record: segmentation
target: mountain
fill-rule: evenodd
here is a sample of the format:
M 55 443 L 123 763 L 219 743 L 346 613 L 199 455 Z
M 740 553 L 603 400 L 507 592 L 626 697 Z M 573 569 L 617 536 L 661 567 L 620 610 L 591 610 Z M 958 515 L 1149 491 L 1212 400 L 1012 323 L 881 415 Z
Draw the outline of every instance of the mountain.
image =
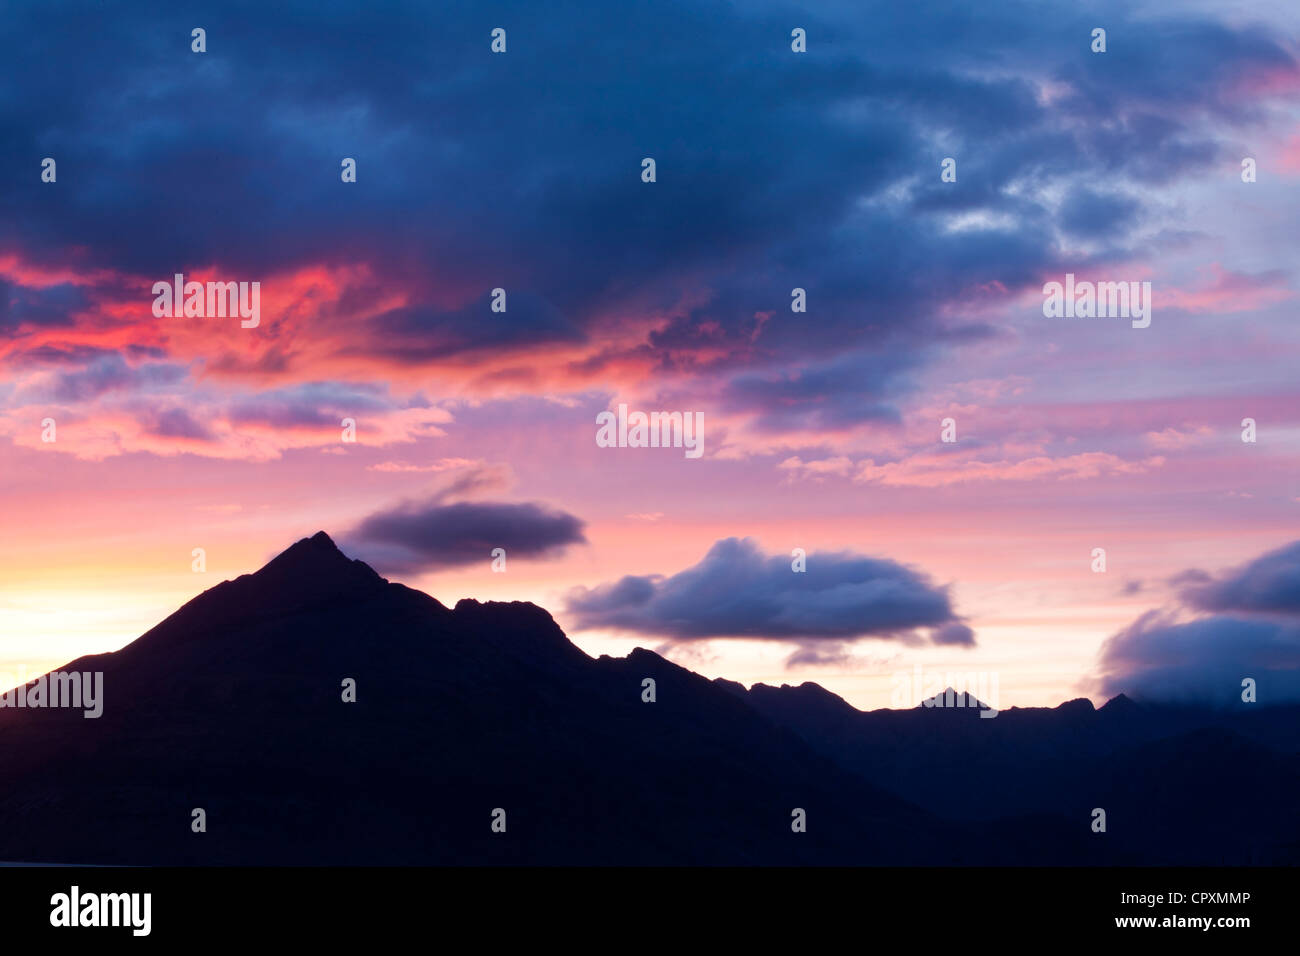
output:
M 67 709 L 0 709 L 0 766 L 6 767 L 0 803 L 0 859 L 89 863 L 748 864 L 962 862 L 963 840 L 931 816 L 845 770 L 713 683 L 644 650 L 623 659 L 592 659 L 570 643 L 545 610 L 529 604 L 461 601 L 453 610 L 346 557 L 323 532 L 298 542 L 257 572 L 210 588 L 121 651 L 78 659 L 61 671 L 103 671 L 104 713 L 96 720 Z M 807 833 L 791 832 L 792 811 L 807 813 Z M 206 833 L 190 831 L 195 807 L 206 812 Z M 642 680 L 657 681 L 656 702 L 642 702 Z M 491 831 L 493 809 L 505 809 L 506 833 Z M 356 703 L 342 702 L 344 679 L 356 681 Z
M 1271 780 L 1274 804 L 1294 800 L 1296 755 L 1276 749 L 1286 729 L 1211 728 L 1130 702 L 1094 711 L 1086 700 L 1043 711 L 1011 709 L 990 720 L 937 708 L 863 713 L 816 684 L 779 688 L 710 681 L 645 650 L 593 660 L 569 641 L 547 612 L 531 604 L 462 601 L 450 609 L 424 593 L 385 580 L 321 533 L 293 545 L 255 573 L 216 585 L 118 652 L 84 657 L 59 670 L 103 673 L 103 715 L 93 720 L 72 709 L 0 709 L 0 860 L 133 864 L 434 864 L 931 865 L 1162 862 L 1194 856 L 1207 829 L 1215 863 L 1238 837 L 1237 861 L 1260 862 L 1259 833 L 1272 832 L 1294 856 L 1294 814 L 1288 831 L 1270 806 L 1202 825 L 1205 814 L 1243 806 L 1232 781 L 1246 780 L 1251 794 Z M 1111 835 L 1091 834 L 1088 813 L 1096 805 L 1114 807 Z M 1197 792 L 1208 802 L 1188 817 L 1186 796 Z M 205 811 L 206 832 L 191 830 L 194 809 Z M 796 808 L 806 814 L 806 833 L 791 830 Z M 505 810 L 505 832 L 492 832 L 496 809 Z M 655 701 L 642 701 L 645 680 L 654 679 Z M 1160 839 L 1130 839 L 1139 824 Z M 342 699 L 348 681 L 355 681 L 355 703 Z
M 1138 703 L 1121 694 L 1096 710 L 1088 699 L 1070 700 L 1054 708 L 1009 708 L 986 720 L 970 706 L 861 711 L 815 684 L 744 687 L 720 680 L 719 686 L 749 702 L 757 711 L 800 735 L 811 746 L 840 765 L 944 819 L 1015 837 L 1020 821 L 1088 820 L 1096 807 L 1106 810 L 1111 862 L 1214 865 L 1289 864 L 1300 862 L 1300 707 L 1246 705 L 1229 710 Z

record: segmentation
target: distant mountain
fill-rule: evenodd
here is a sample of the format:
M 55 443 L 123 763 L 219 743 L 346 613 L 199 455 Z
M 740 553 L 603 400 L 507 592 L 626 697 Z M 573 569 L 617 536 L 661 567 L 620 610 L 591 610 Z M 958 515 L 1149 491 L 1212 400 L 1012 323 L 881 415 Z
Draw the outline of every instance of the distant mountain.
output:
M 1088 820 L 1094 807 L 1106 810 L 1108 848 L 1114 862 L 1178 864 L 1293 864 L 1300 861 L 1300 707 L 1245 705 L 1231 711 L 1138 703 L 1121 694 L 1097 710 L 1088 699 L 1071 700 L 1053 708 L 1010 708 L 986 720 L 971 705 L 862 712 L 818 685 L 744 687 L 733 682 L 716 682 L 841 765 L 944 819 L 1005 830 L 1007 818 Z
M 462 601 L 452 610 L 425 594 L 385 580 L 320 533 L 295 544 L 256 573 L 216 585 L 119 652 L 83 657 L 60 671 L 103 671 L 104 716 L 86 720 L 79 709 L 0 709 L 0 859 L 54 862 L 160 864 L 1043 864 L 1183 861 L 1208 842 L 1214 855 L 1240 840 L 1234 862 L 1249 862 L 1262 832 L 1295 857 L 1294 824 L 1279 823 L 1275 810 L 1296 795 L 1296 754 L 1276 748 L 1285 737 L 1133 707 L 1073 703 L 1048 711 L 1006 711 L 993 720 L 937 720 L 937 710 L 860 712 L 815 684 L 780 689 L 710 681 L 639 648 L 626 658 L 590 658 L 571 643 L 545 611 L 531 604 Z M 1090 833 L 1088 811 L 1113 805 L 1108 834 Z M 1243 796 L 1232 782 L 1245 781 L 1248 795 L 1270 780 L 1271 796 Z M 191 832 L 193 809 L 206 812 L 206 833 Z M 342 701 L 342 683 L 356 680 L 356 703 Z M 806 812 L 806 832 L 791 831 L 795 808 Z M 491 830 L 495 808 L 505 810 L 506 832 Z M 655 680 L 655 702 L 641 699 L 646 678 Z M 1134 841 L 1136 825 L 1160 834 Z

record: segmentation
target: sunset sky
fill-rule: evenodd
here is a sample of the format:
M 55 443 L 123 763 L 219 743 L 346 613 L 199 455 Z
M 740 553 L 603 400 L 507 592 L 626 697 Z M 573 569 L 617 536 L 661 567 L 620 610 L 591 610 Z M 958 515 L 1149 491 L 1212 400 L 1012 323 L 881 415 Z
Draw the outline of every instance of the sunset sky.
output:
M 450 605 L 462 598 L 537 601 L 592 655 L 646 646 L 708 676 L 781 684 L 815 680 L 862 708 L 890 706 L 892 674 L 913 669 L 999 674 L 1002 708 L 1129 692 L 1220 696 L 1206 675 L 1287 674 L 1276 693 L 1300 698 L 1300 285 L 1300 7 L 1292 3 L 1000 3 L 971 13 L 965 4 L 593 3 L 172 5 L 150 14 L 99 4 L 6 6 L 0 131 L 0 674 L 31 677 L 80 655 L 122 647 L 203 589 L 257 568 L 296 540 L 325 529 L 346 552 Z M 1044 317 L 1043 285 L 1065 277 L 1152 283 L 1153 320 Z M 705 450 L 597 447 L 596 414 L 624 403 L 634 410 L 703 412 Z M 219 317 L 154 317 L 152 286 L 174 277 L 260 283 L 260 325 Z M 1107 30 L 1107 52 L 1090 51 L 1094 27 Z M 793 28 L 807 30 L 807 53 L 791 51 Z M 507 30 L 507 52 L 491 52 L 493 28 Z M 191 51 L 192 28 L 206 29 L 206 53 Z M 807 312 L 791 311 L 793 288 L 807 290 Z M 808 552 L 803 576 L 789 568 L 795 548 Z M 343 159 L 356 159 L 356 183 L 341 181 Z M 507 311 L 491 310 L 492 289 L 506 289 Z M 506 572 L 492 571 L 492 548 L 506 549 Z

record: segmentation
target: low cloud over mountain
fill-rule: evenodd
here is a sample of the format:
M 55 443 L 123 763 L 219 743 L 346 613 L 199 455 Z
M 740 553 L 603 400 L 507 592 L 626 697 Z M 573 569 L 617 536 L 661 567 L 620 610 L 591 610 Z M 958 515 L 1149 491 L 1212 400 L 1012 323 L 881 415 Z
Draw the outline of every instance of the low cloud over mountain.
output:
M 1122 691 L 1136 697 L 1230 704 L 1241 700 L 1243 679 L 1254 679 L 1259 702 L 1300 701 L 1300 540 L 1265 554 L 1243 566 L 1217 575 L 1194 569 L 1177 576 L 1179 606 L 1149 611 L 1106 642 L 1101 651 L 1097 687 L 1107 695 Z
M 953 611 L 946 588 L 935 586 L 925 575 L 892 561 L 836 551 L 808 554 L 804 573 L 793 572 L 790 555 L 765 555 L 752 538 L 726 538 L 715 543 L 701 562 L 674 575 L 629 576 L 594 588 L 577 588 L 569 593 L 568 612 L 582 629 L 603 628 L 656 635 L 681 640 L 736 637 L 779 639 L 800 643 L 868 638 L 918 641 L 926 628 L 931 643 L 974 645 L 974 634 Z
M 571 544 L 585 544 L 584 523 L 574 515 L 533 502 L 516 503 L 489 501 L 443 503 L 441 494 L 430 499 L 404 503 L 368 516 L 348 537 L 349 547 L 386 573 L 410 573 L 490 561 L 494 549 L 504 549 L 508 557 L 546 557 L 560 553 Z
M 1273 613 L 1300 617 L 1300 540 L 1263 555 L 1239 569 L 1235 569 L 1216 578 L 1201 571 L 1190 571 L 1180 576 L 1179 583 L 1184 585 L 1181 596 L 1185 603 L 1199 610 L 1213 612 Z

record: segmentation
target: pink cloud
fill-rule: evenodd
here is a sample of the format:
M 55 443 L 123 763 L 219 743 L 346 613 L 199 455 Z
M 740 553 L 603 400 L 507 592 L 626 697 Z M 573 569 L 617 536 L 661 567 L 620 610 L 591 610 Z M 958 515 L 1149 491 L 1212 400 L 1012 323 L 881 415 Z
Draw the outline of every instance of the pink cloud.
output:
M 1290 136 L 1282 148 L 1279 166 L 1281 170 L 1288 173 L 1300 175 L 1300 131 Z
M 827 459 L 804 461 L 795 455 L 780 462 L 776 468 L 790 473 L 790 480 L 797 478 L 815 481 L 821 481 L 830 476 L 843 477 L 849 476 L 853 468 L 853 462 L 847 457 L 842 456 Z
M 1156 431 L 1147 432 L 1144 436 L 1148 443 L 1157 448 L 1165 450 L 1170 450 L 1186 448 L 1202 443 L 1215 434 L 1212 428 L 1202 426 L 1181 431 L 1173 427 L 1169 427 Z
M 1212 277 L 1210 282 L 1196 289 L 1183 289 L 1154 286 L 1153 293 L 1157 309 L 1174 308 L 1196 313 L 1205 312 L 1234 313 L 1255 310 L 1294 298 L 1296 293 L 1287 286 L 1287 275 L 1279 269 L 1255 275 L 1227 270 L 1216 262 L 1208 267 Z
M 1006 481 L 1073 480 L 1115 475 L 1141 474 L 1163 465 L 1166 459 L 1158 456 L 1130 462 L 1108 453 L 1089 452 L 1057 458 L 1042 456 L 1017 461 L 1007 460 L 993 461 L 963 460 L 954 455 L 931 455 L 917 456 L 903 461 L 878 465 L 871 460 L 861 463 L 854 476 L 855 481 L 893 486 L 938 487 L 974 481 Z

